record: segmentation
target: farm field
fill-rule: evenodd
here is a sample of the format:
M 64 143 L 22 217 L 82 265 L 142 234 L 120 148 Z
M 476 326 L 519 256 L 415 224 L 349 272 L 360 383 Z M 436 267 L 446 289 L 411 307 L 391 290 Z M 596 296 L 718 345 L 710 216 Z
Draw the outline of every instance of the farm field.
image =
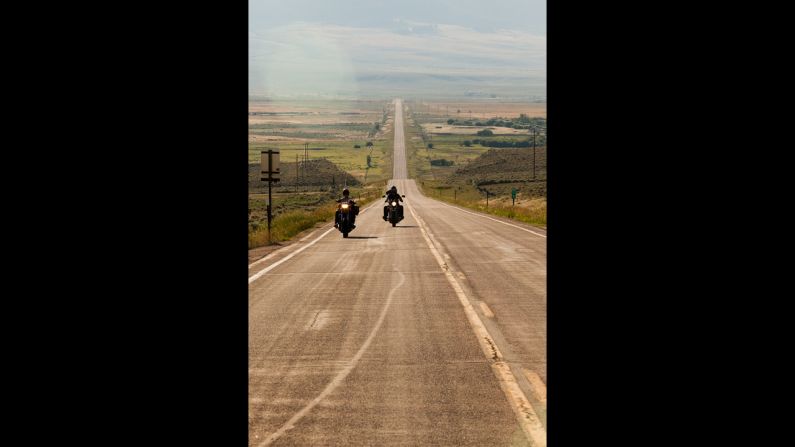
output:
M 476 119 L 482 120 L 497 117 L 517 117 L 523 113 L 531 117 L 547 118 L 547 108 L 546 103 L 515 102 L 496 100 L 485 100 L 439 102 L 435 101 L 406 101 L 407 106 L 412 109 L 414 114 L 423 121 L 428 120 L 441 122 L 451 118 L 459 120 Z
M 279 149 L 282 163 L 302 161 L 307 153 L 309 160 L 324 158 L 348 172 L 362 182 L 387 180 L 391 174 L 391 162 L 393 139 L 393 112 L 390 108 L 392 101 L 251 101 L 249 107 L 249 164 L 260 163 L 260 150 Z M 366 162 L 370 155 L 370 168 Z M 366 142 L 371 142 L 372 146 L 368 147 Z
M 457 126 L 448 124 L 446 115 L 432 113 L 440 109 L 437 103 L 424 104 L 426 110 L 433 112 L 417 113 L 410 107 L 421 107 L 423 104 L 408 102 L 406 117 L 406 137 L 409 171 L 425 194 L 435 198 L 471 208 L 515 219 L 543 227 L 546 223 L 546 140 L 544 136 L 538 136 L 533 150 L 533 137 L 528 130 L 496 126 Z M 494 118 L 506 118 L 514 121 L 523 112 L 534 123 L 546 124 L 545 120 L 537 120 L 547 115 L 535 104 L 530 104 L 530 108 L 511 105 L 489 109 L 503 115 L 482 116 L 482 122 Z M 486 129 L 492 130 L 493 135 L 484 136 L 476 134 Z M 511 198 L 511 191 L 518 190 L 515 202 Z M 535 109 L 536 116 L 529 115 Z
M 353 197 L 365 203 L 380 195 L 387 179 L 392 175 L 393 130 L 394 112 L 391 101 L 293 100 L 251 100 L 249 104 L 249 140 L 248 147 L 249 177 L 249 248 L 285 241 L 304 230 L 331 219 L 335 205 L 334 201 L 339 198 L 343 187 L 349 187 Z M 267 233 L 267 183 L 259 180 L 261 150 L 279 150 L 282 176 L 279 182 L 272 185 L 272 229 L 270 240 Z

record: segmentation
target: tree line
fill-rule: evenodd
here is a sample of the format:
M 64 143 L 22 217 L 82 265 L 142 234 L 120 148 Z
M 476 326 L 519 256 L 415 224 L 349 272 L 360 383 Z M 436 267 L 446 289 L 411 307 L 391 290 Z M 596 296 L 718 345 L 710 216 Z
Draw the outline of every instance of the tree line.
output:
M 539 117 L 530 117 L 523 113 L 517 118 L 509 119 L 497 118 L 493 118 L 486 121 L 460 120 L 451 118 L 447 120 L 447 124 L 454 125 L 479 126 L 488 126 L 505 127 L 519 129 L 528 129 L 532 127 L 544 127 L 546 124 L 546 119 Z
M 485 147 L 508 148 L 519 148 L 532 147 L 532 140 L 520 141 L 490 140 L 477 139 L 472 140 L 467 140 L 463 141 L 463 145 L 469 147 L 473 144 L 479 144 Z M 537 143 L 541 143 L 538 140 Z

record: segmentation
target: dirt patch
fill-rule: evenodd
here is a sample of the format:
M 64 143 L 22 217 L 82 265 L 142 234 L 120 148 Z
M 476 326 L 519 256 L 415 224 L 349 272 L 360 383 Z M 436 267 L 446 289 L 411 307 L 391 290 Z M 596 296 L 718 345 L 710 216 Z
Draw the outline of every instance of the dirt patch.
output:
M 306 185 L 330 187 L 344 184 L 355 186 L 361 183 L 348 172 L 342 170 L 333 163 L 323 158 L 312 159 L 305 163 L 299 162 L 297 166 L 294 162 L 281 163 L 280 170 L 282 174 L 280 180 L 276 186 L 281 187 L 288 187 L 297 185 Z M 260 173 L 261 165 L 252 163 L 249 167 L 249 193 L 255 193 L 267 191 L 267 183 L 260 180 Z

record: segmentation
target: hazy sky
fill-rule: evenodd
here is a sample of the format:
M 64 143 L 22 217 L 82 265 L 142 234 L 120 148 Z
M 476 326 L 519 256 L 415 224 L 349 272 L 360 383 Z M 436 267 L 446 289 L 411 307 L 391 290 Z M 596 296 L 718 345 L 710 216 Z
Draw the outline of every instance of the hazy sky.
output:
M 251 94 L 273 95 L 314 94 L 354 96 L 430 94 L 462 95 L 474 92 L 504 96 L 546 96 L 546 0 L 508 0 L 493 2 L 462 0 L 397 0 L 392 2 L 351 0 L 249 0 L 249 85 Z

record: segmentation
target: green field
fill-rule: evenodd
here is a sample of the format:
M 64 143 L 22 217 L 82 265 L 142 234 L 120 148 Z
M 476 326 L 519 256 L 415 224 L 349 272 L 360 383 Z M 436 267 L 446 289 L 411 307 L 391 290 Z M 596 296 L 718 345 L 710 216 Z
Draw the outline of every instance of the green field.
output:
M 367 183 L 390 179 L 392 171 L 393 134 L 391 130 L 386 136 L 377 139 L 352 141 L 328 140 L 316 140 L 308 141 L 308 155 L 309 159 L 325 158 L 341 169 L 347 171 L 361 182 L 365 184 L 365 175 Z M 249 163 L 261 163 L 261 151 L 271 149 L 280 151 L 280 158 L 283 163 L 302 161 L 305 153 L 305 143 L 300 141 L 284 141 L 280 142 L 258 143 L 249 143 Z M 367 154 L 371 155 L 371 168 L 367 168 Z M 284 171 L 283 176 L 296 176 L 294 172 Z M 366 147 L 367 140 L 374 144 L 370 149 Z M 355 149 L 353 145 L 361 145 L 360 149 Z
M 476 145 L 468 147 L 463 145 L 463 141 L 470 138 L 466 136 L 448 135 L 442 136 L 436 136 L 424 133 L 418 123 L 419 119 L 410 110 L 404 121 L 408 169 L 411 177 L 418 180 L 431 179 L 441 179 L 447 177 L 453 173 L 455 169 L 484 153 L 487 149 Z M 432 166 L 431 161 L 441 159 L 454 162 L 452 166 Z M 432 149 L 427 148 L 429 143 L 434 145 Z
M 473 129 L 472 135 L 436 135 L 423 131 L 419 124 L 429 121 L 427 117 L 416 118 L 411 110 L 405 121 L 407 160 L 410 175 L 418 180 L 445 180 L 456 175 L 456 171 L 467 166 L 492 148 L 474 143 L 473 140 L 512 142 L 522 142 L 530 140 L 530 135 L 492 136 L 476 136 L 477 129 Z M 445 165 L 432 165 L 432 160 L 443 160 Z M 469 146 L 465 145 L 467 141 L 471 142 Z M 544 163 L 544 179 L 546 173 Z M 429 148 L 430 143 L 433 147 Z
M 533 148 L 495 148 L 478 144 L 473 141 L 512 143 L 532 141 L 530 135 L 510 135 L 477 136 L 478 128 L 473 128 L 470 134 L 438 135 L 423 129 L 420 125 L 430 123 L 446 124 L 442 117 L 425 114 L 414 115 L 409 105 L 409 113 L 405 121 L 407 160 L 410 176 L 415 178 L 422 192 L 428 196 L 474 209 L 544 227 L 546 226 L 546 147 L 536 147 L 535 155 L 536 177 L 533 179 Z M 511 199 L 511 189 L 518 190 L 516 202 Z M 432 162 L 436 160 L 436 167 Z
M 392 173 L 391 161 L 394 136 L 393 131 L 394 110 L 390 101 L 295 101 L 254 101 L 250 102 L 249 131 L 249 163 L 259 163 L 262 150 L 279 149 L 282 163 L 302 161 L 307 153 L 309 159 L 325 158 L 351 174 L 363 183 L 378 182 L 390 178 Z M 371 159 L 369 168 L 367 162 L 368 154 Z M 372 141 L 372 147 L 365 146 Z

